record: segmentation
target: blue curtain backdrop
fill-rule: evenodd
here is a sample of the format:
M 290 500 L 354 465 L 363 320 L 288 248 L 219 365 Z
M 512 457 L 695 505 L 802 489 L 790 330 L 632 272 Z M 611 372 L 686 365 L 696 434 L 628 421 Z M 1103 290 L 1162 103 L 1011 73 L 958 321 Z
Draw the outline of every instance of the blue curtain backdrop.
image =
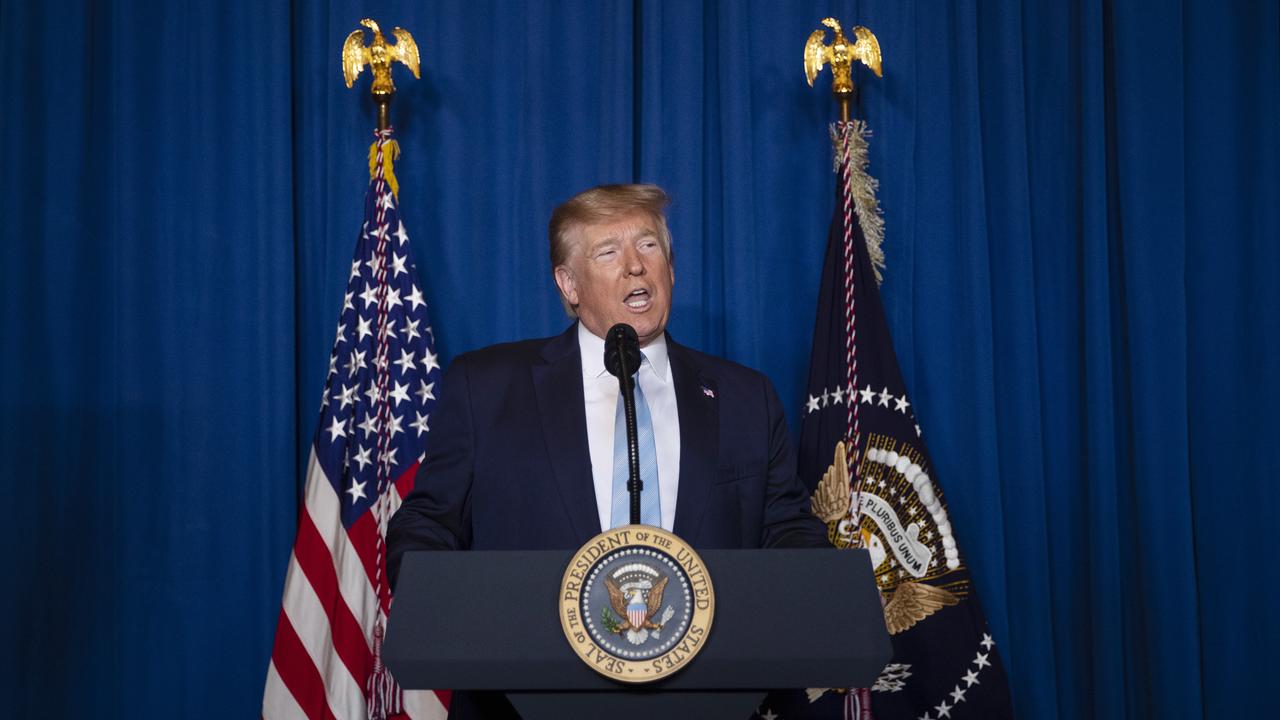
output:
M 1099 1 L 615 2 L 26 3 L 0 2 L 0 471 L 6 504 L 0 716 L 249 718 L 257 713 L 296 517 L 303 468 L 360 214 L 373 112 L 366 93 L 341 85 L 339 44 L 362 16 L 411 29 L 423 51 L 423 80 L 397 69 L 401 199 L 444 360 L 491 342 L 555 333 L 565 324 L 549 275 L 544 226 L 553 205 L 596 182 L 655 181 L 670 189 L 677 277 L 672 332 L 683 342 L 766 370 L 797 422 L 831 193 L 828 79 L 810 90 L 801 77 L 801 44 L 825 14 L 873 28 L 885 52 L 885 78 L 862 77 L 859 112 L 872 126 L 871 157 L 887 222 L 885 300 L 900 360 L 1008 672 L 1021 718 L 1242 717 L 1264 714 L 1278 669 L 1280 566 L 1274 554 L 1280 353 L 1280 8 L 1274 0 Z

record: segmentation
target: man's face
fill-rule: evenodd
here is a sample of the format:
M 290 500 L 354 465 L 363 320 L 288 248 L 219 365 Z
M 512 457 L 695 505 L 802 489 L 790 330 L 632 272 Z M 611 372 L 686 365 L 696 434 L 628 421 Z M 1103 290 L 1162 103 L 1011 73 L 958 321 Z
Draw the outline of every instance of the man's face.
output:
M 556 284 L 575 309 L 584 327 L 601 338 L 616 323 L 626 323 L 635 328 L 641 345 L 646 345 L 663 333 L 669 316 L 674 272 L 661 242 L 657 220 L 644 211 L 636 211 L 604 223 L 580 226 L 570 232 L 572 245 L 567 262 L 554 269 Z

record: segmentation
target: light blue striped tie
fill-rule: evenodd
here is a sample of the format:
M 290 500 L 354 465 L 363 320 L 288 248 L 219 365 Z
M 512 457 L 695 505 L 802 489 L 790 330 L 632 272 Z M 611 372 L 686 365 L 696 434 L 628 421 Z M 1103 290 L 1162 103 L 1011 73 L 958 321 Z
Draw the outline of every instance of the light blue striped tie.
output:
M 661 512 L 655 440 L 650 412 L 637 378 L 634 384 L 635 392 L 637 434 L 640 475 L 643 485 L 641 497 L 641 522 L 652 526 L 661 526 Z M 615 418 L 615 441 L 611 528 L 629 524 L 630 518 L 630 506 L 627 485 L 629 470 L 624 407 L 621 392 L 619 394 Z

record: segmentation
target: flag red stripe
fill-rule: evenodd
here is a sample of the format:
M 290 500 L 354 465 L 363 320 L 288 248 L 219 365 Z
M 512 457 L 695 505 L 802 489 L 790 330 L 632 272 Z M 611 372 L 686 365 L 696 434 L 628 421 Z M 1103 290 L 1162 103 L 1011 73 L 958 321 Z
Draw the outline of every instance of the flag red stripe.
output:
M 371 593 L 374 586 L 378 558 L 377 546 L 378 542 L 377 531 L 377 523 L 373 512 L 365 512 L 347 530 L 351 545 L 356 554 L 363 569 L 369 585 L 366 591 Z
M 310 720 L 336 720 L 328 704 L 324 682 L 286 614 L 282 609 L 279 617 L 272 657 L 272 661 L 281 680 Z
M 417 473 L 420 463 L 415 461 L 397 480 L 395 484 L 398 492 L 402 498 L 407 496 L 413 489 Z
M 362 628 L 340 591 L 333 560 L 328 548 L 308 512 L 303 512 L 300 517 L 295 553 L 299 566 L 316 593 L 325 609 L 328 618 L 335 651 L 361 687 L 372 669 L 372 655 Z
M 378 569 L 378 563 L 382 561 L 377 550 L 378 545 L 377 522 L 374 513 L 370 512 L 360 516 L 348 530 L 348 535 L 364 570 L 371 588 L 378 586 L 375 573 Z M 395 482 L 395 490 L 402 498 L 411 491 L 419 464 L 415 461 Z M 382 585 L 382 596 L 381 601 L 384 609 L 389 609 L 389 591 L 384 581 Z M 391 506 L 398 508 L 400 502 L 396 501 Z M 385 566 L 382 572 L 385 578 Z

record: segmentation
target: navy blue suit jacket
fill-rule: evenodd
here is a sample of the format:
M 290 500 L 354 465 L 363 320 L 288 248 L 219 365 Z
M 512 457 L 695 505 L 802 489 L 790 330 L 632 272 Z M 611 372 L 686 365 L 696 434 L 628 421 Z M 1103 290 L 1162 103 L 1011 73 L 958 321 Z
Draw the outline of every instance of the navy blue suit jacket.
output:
M 601 531 L 589 457 L 580 352 L 574 325 L 557 337 L 498 345 L 459 356 L 450 364 L 433 417 L 425 456 L 413 491 L 389 523 L 388 570 L 394 584 L 403 552 L 421 549 L 576 549 Z M 674 532 L 698 548 L 828 547 L 825 526 L 810 513 L 808 495 L 796 476 L 794 454 L 777 394 L 763 373 L 678 345 L 667 337 L 678 408 L 681 450 Z

